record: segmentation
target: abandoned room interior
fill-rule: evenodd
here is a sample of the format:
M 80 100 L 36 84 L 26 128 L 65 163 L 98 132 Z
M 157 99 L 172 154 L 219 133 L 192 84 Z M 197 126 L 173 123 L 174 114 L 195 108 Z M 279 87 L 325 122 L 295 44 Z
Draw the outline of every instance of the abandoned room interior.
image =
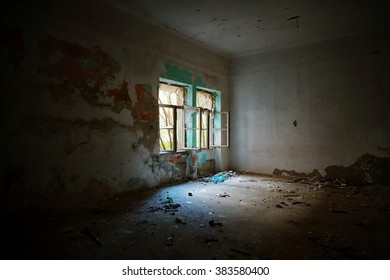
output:
M 2 1 L 0 28 L 1 73 L 0 77 L 1 139 L 0 193 L 1 259 L 342 259 L 390 259 L 390 36 L 389 5 L 386 1 L 234 0 L 199 1 L 149 0 L 85 0 L 33 1 Z

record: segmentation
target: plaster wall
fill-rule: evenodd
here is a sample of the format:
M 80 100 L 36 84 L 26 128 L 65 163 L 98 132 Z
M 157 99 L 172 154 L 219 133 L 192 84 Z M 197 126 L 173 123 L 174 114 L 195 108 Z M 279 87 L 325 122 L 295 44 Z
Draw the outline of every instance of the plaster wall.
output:
M 388 156 L 390 144 L 389 114 L 390 94 L 389 76 L 390 72 L 390 33 L 388 29 L 372 33 L 362 34 L 326 41 L 311 43 L 254 55 L 241 57 L 234 60 L 231 80 L 232 88 L 230 100 L 231 106 L 232 143 L 231 148 L 231 165 L 232 169 L 263 173 L 271 173 L 276 169 L 308 173 L 317 168 L 324 175 L 324 168 L 330 165 L 340 165 L 349 166 L 362 154 L 368 153 L 378 156 Z
M 108 198 L 127 191 L 151 187 L 176 177 L 184 178 L 187 174 L 181 171 L 173 176 L 174 171 L 181 167 L 159 155 L 158 140 L 158 110 L 157 97 L 159 77 L 186 74 L 189 79 L 201 81 L 201 85 L 222 91 L 222 107 L 227 110 L 229 92 L 227 80 L 230 62 L 227 58 L 214 53 L 188 40 L 182 39 L 171 33 L 100 1 L 49 1 L 27 2 L 16 5 L 8 3 L 1 12 L 0 28 L 1 32 L 1 81 L 0 110 L 2 114 L 1 123 L 1 172 L 0 207 L 9 211 L 38 207 L 51 209 L 71 207 L 77 203 L 88 203 Z M 225 169 L 229 162 L 228 151 L 217 150 L 193 153 L 194 163 L 201 170 L 204 163 L 217 162 L 216 169 Z M 171 170 L 165 164 L 173 164 Z M 184 160 L 184 171 L 188 168 Z

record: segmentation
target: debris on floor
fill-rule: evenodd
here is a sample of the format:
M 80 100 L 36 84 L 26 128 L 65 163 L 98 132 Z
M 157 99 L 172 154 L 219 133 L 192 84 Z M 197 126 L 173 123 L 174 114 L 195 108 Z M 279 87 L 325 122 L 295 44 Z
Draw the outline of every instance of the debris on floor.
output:
M 219 221 L 215 222 L 214 220 L 210 220 L 209 223 L 209 224 L 211 227 L 218 226 L 223 226 L 223 223 Z
M 185 221 L 180 218 L 175 218 L 175 223 L 181 224 L 185 225 L 187 223 Z
M 230 197 L 230 195 L 225 192 L 223 194 L 219 194 L 218 196 L 223 198 L 226 197 Z
M 199 181 L 202 182 L 208 182 L 221 183 L 232 177 L 238 176 L 237 172 L 231 170 L 229 171 L 223 171 L 218 173 L 211 177 L 205 177 L 200 179 Z
M 174 210 L 180 207 L 181 205 L 177 203 L 169 203 L 167 204 L 163 207 L 164 211 Z
M 103 244 L 98 237 L 93 234 L 86 225 L 85 227 L 84 225 L 84 230 L 85 232 L 97 245 L 102 246 Z
M 98 257 L 104 259 L 265 259 L 389 259 L 390 245 L 386 238 L 390 232 L 390 186 L 386 185 L 350 186 L 346 187 L 341 179 L 303 178 L 295 179 L 298 183 L 291 183 L 291 178 L 284 178 L 255 175 L 244 175 L 240 172 L 239 177 L 218 185 L 193 182 L 153 190 L 127 197 L 113 204 L 89 208 L 80 215 L 73 215 L 68 219 L 48 217 L 39 227 L 31 223 L 16 232 L 13 231 L 6 235 L 8 250 L 0 250 L 0 255 L 5 259 L 23 258 L 72 259 L 92 259 Z M 0 233 L 13 228 L 7 225 Z M 304 186 L 300 181 L 309 183 Z M 258 183 L 250 183 L 255 179 Z M 367 239 L 367 235 L 375 237 Z
M 351 166 L 330 165 L 325 168 L 326 175 L 323 177 L 319 174 L 312 174 L 316 176 L 299 176 L 289 182 L 293 183 L 300 183 L 319 186 L 360 186 L 373 184 L 381 184 L 385 185 L 390 183 L 390 158 L 383 157 L 379 157 L 369 154 L 364 154 L 357 159 Z M 280 173 L 275 173 L 278 175 L 283 175 Z M 288 174 L 293 176 L 296 174 Z
M 174 242 L 174 240 L 173 236 L 170 236 L 166 238 L 166 245 L 169 246 L 173 246 Z

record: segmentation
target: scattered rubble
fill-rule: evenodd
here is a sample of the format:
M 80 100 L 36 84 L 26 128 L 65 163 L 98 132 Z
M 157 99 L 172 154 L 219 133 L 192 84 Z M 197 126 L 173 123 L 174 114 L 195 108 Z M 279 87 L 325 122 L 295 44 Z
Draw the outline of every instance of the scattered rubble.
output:
M 84 230 L 85 232 L 97 245 L 102 246 L 103 244 L 98 237 L 93 234 L 88 228 L 87 226 L 84 226 Z
M 181 224 L 185 225 L 186 223 L 186 222 L 179 218 L 175 218 L 175 223 Z
M 174 244 L 174 240 L 173 236 L 170 236 L 166 238 L 166 245 L 169 246 L 173 246 Z
M 209 182 L 220 183 L 225 181 L 231 177 L 234 177 L 238 176 L 238 173 L 234 171 L 230 170 L 231 171 L 226 171 L 220 172 L 211 177 L 205 177 L 198 180 L 201 182 Z
M 214 220 L 210 220 L 209 223 L 209 224 L 211 227 L 218 226 L 223 226 L 223 223 L 219 221 L 215 222 Z
M 218 196 L 223 198 L 226 197 L 230 197 L 230 195 L 225 192 L 223 193 L 225 194 L 219 194 Z

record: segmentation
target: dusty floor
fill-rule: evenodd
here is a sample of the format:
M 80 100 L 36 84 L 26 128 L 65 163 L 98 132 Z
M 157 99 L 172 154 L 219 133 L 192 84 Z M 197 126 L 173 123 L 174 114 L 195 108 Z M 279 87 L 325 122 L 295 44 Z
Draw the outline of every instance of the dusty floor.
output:
M 1 258 L 6 259 L 390 259 L 390 187 L 386 186 L 319 186 L 293 182 L 287 178 L 244 174 L 229 179 L 222 183 L 191 182 L 152 190 L 106 203 L 97 207 L 76 212 L 69 216 L 54 216 L 31 219 L 22 225 L 16 222 L 3 227 Z

